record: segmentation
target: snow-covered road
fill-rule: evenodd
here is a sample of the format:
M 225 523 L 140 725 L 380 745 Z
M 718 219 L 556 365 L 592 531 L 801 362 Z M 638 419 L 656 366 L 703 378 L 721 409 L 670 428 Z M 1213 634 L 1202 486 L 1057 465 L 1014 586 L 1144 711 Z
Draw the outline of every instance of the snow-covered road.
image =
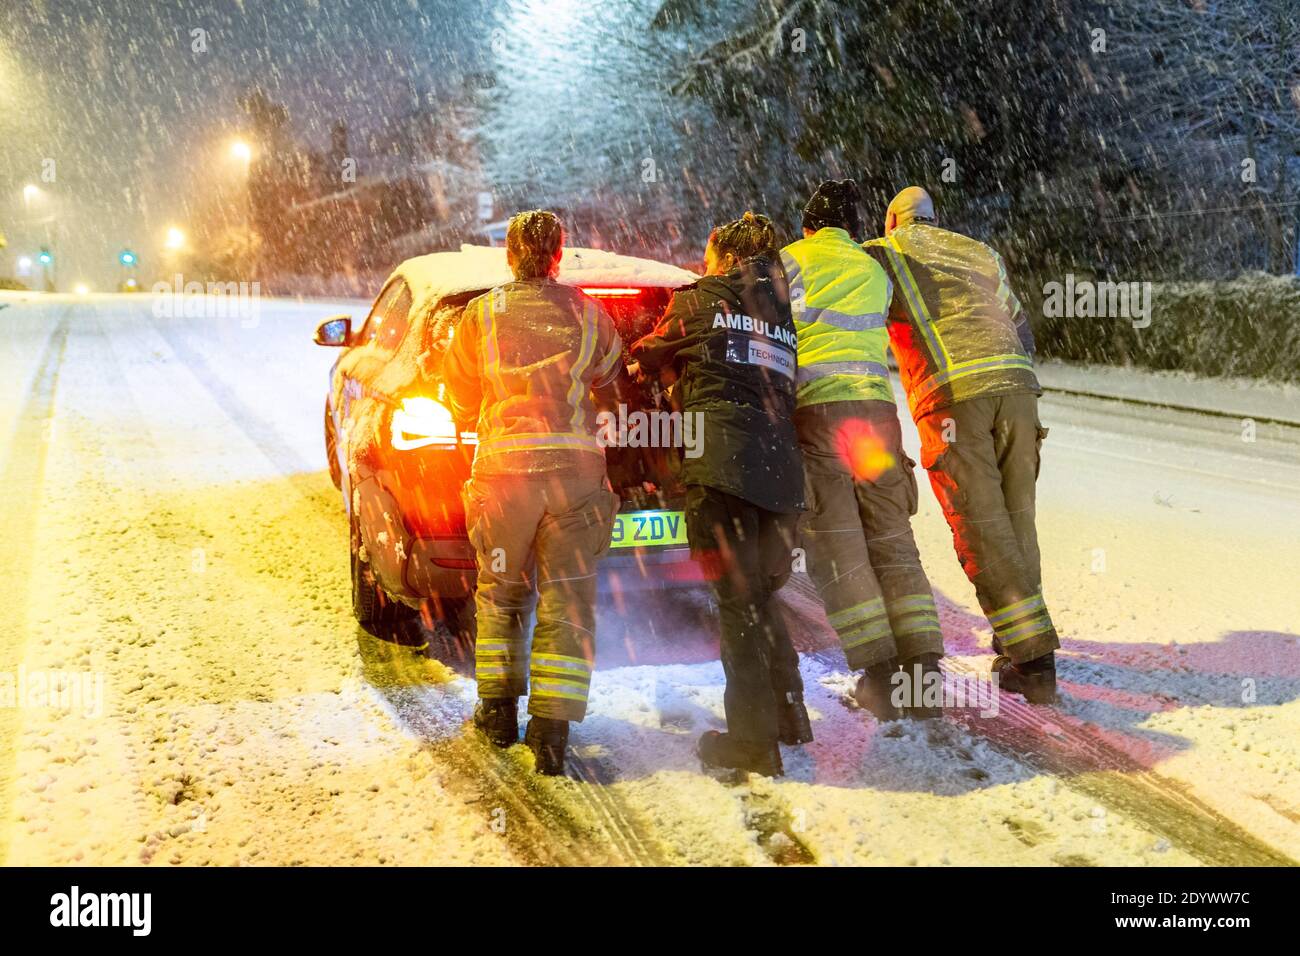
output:
M 1300 436 L 1263 423 L 1248 442 L 1240 422 L 1082 398 L 1048 397 L 1039 515 L 1046 593 L 1065 642 L 1060 665 L 1066 699 L 1055 711 L 1004 704 L 996 718 L 965 712 L 931 725 L 877 724 L 845 703 L 851 682 L 805 579 L 787 588 L 786 607 L 800 646 L 817 741 L 787 755 L 787 777 L 739 784 L 701 775 L 691 749 L 701 730 L 721 726 L 722 679 L 704 601 L 605 609 L 591 716 L 574 731 L 574 779 L 537 779 L 522 752 L 492 753 L 462 729 L 474 697 L 473 683 L 429 655 L 369 638 L 351 620 L 342 509 L 324 468 L 319 419 L 331 353 L 309 343 L 319 318 L 357 304 L 262 302 L 258 321 L 155 318 L 145 297 L 0 297 L 0 472 L 4 476 L 0 571 L 9 609 L 0 638 L 0 859 L 11 864 L 651 863 L 1124 864 L 1277 863 L 1300 858 Z M 924 477 L 916 532 L 941 605 L 953 673 L 988 669 L 988 633 Z

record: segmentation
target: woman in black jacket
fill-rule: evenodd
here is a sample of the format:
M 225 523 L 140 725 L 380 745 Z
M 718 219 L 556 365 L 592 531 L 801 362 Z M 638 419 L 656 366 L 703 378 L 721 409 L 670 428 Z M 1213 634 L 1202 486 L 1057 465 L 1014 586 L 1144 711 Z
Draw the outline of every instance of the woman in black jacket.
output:
M 772 598 L 791 574 L 798 516 L 804 507 L 803 467 L 794 428 L 797 339 L 774 229 L 768 218 L 748 212 L 742 218 L 713 229 L 706 248 L 706 276 L 676 292 L 656 330 L 633 345 L 631 353 L 642 374 L 675 380 L 684 414 L 699 413 L 703 426 L 702 455 L 683 460 L 682 479 L 687 488 L 687 530 L 692 552 L 713 585 L 720 608 L 728 733 L 708 732 L 700 739 L 699 752 L 704 765 L 781 775 L 782 767 L 778 741 L 794 746 L 812 740 L 796 653 Z

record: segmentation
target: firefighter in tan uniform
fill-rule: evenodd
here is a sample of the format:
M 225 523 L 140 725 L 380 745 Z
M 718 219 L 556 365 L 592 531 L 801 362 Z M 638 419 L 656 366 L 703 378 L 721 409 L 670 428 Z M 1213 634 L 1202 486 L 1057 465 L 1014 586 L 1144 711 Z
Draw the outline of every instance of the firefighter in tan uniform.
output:
M 908 187 L 889 204 L 883 238 L 868 243 L 866 248 L 889 271 L 894 283 L 889 332 L 922 446 L 922 463 L 952 531 L 957 554 L 993 630 L 1000 686 L 1041 704 L 1056 699 L 1054 651 L 1060 644 L 1041 591 L 1040 559 L 1035 526 L 1035 491 L 1041 443 L 1047 432 L 1039 421 L 1037 403 L 1041 390 L 1033 368 L 1034 343 L 1025 312 L 1009 286 L 1003 259 L 985 244 L 937 226 L 931 197 L 920 187 Z
M 531 717 L 524 740 L 536 756 L 539 773 L 562 774 L 570 722 L 584 718 L 594 657 L 597 563 L 609 546 L 618 500 L 608 485 L 603 448 L 598 442 L 592 389 L 610 385 L 622 370 L 620 338 L 605 310 L 579 290 L 555 283 L 564 244 L 561 222 L 551 212 L 531 211 L 513 217 L 506 236 L 507 260 L 516 279 L 468 303 L 443 363 L 447 394 L 458 421 L 477 422 L 479 442 L 471 476 L 463 491 L 467 528 L 478 562 L 476 665 L 479 699 L 473 721 L 495 745 L 506 747 L 518 742 L 517 698 L 527 692 Z M 531 658 L 526 647 L 525 624 L 536 606 Z

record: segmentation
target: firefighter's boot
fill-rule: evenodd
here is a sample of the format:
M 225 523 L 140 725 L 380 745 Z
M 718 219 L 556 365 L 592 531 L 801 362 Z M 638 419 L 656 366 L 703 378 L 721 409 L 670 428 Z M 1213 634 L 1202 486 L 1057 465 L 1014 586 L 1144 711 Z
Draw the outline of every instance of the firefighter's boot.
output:
M 940 655 L 936 653 L 925 653 L 902 663 L 902 670 L 906 677 L 904 687 L 909 691 L 900 710 L 903 717 L 917 720 L 936 719 L 942 715 L 943 674 L 939 666 Z
M 474 725 L 496 746 L 504 748 L 511 746 L 518 742 L 518 721 L 517 698 L 483 698 L 478 701 L 473 716 Z
M 802 697 L 790 691 L 777 699 L 778 735 L 780 743 L 790 746 L 802 745 L 814 741 L 809 715 Z
M 525 734 L 524 742 L 532 751 L 536 759 L 536 770 L 540 775 L 557 776 L 564 774 L 565 756 L 569 731 L 569 721 L 565 720 L 533 716 L 529 721 Z
M 701 736 L 697 746 L 697 753 L 704 765 L 709 768 L 747 771 L 771 777 L 783 776 L 783 768 L 779 747 L 775 741 L 767 744 L 739 740 L 729 734 L 716 731 L 709 731 Z
M 894 686 L 891 679 L 898 668 L 897 663 L 892 660 L 869 666 L 858 679 L 853 695 L 854 699 L 860 707 L 870 712 L 881 722 L 899 719 L 902 715 L 898 707 L 892 701 Z
M 1009 692 L 1021 694 L 1027 702 L 1035 704 L 1054 704 L 1057 700 L 1056 677 L 1054 655 L 1052 651 L 1035 659 L 1017 664 L 1013 663 L 1009 657 L 999 656 L 993 661 L 992 670 L 999 675 L 999 689 Z

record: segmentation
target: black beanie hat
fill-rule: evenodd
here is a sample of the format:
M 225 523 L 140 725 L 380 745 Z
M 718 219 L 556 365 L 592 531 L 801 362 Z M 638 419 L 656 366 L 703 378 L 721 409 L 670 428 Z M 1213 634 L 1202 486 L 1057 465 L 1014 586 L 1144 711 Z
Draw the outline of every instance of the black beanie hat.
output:
M 830 180 L 822 182 L 817 188 L 803 210 L 802 227 L 814 231 L 827 227 L 847 228 L 850 235 L 856 239 L 861 233 L 861 221 L 858 206 L 860 195 L 856 182 L 850 178 L 838 181 Z

